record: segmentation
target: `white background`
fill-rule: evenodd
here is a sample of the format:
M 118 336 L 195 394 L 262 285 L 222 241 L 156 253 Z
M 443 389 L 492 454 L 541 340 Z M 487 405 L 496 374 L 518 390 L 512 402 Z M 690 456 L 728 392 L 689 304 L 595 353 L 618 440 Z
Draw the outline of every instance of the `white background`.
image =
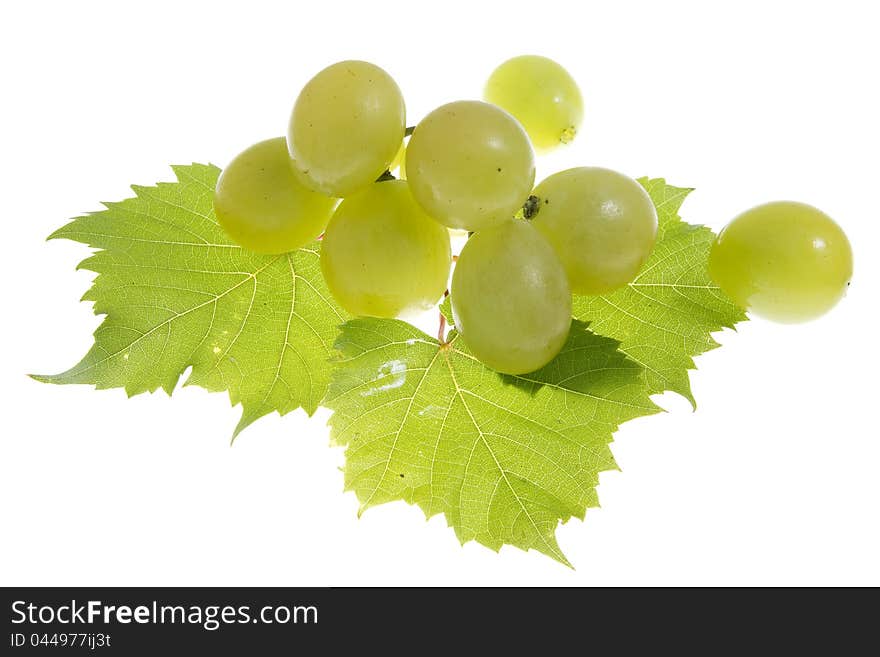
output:
M 870 2 L 594 2 L 266 3 L 251 1 L 230 6 L 215 2 L 15 2 L 0 10 L 3 313 L 0 376 L 0 584 L 182 585 L 543 584 L 551 585 L 880 584 L 880 434 L 878 430 L 878 164 L 878 20 Z M 586 101 L 586 124 L 573 146 L 539 162 L 539 177 L 574 164 L 601 165 L 697 188 L 682 210 L 685 219 L 719 228 L 736 213 L 762 201 L 787 198 L 813 203 L 838 219 L 855 249 L 856 273 L 849 295 L 830 316 L 810 324 L 786 328 L 757 320 L 718 337 L 724 347 L 700 358 L 692 380 L 698 411 L 671 393 L 657 399 L 670 413 L 630 422 L 617 434 L 614 450 L 623 471 L 601 475 L 601 508 L 559 529 L 560 543 L 578 570 L 573 572 L 540 555 L 506 548 L 498 555 L 474 543 L 461 547 L 441 516 L 425 522 L 419 510 L 397 502 L 356 517 L 356 498 L 342 492 L 342 451 L 328 447 L 326 413 L 261 419 L 230 448 L 228 439 L 239 414 L 224 396 L 190 388 L 127 399 L 123 391 L 40 385 L 24 375 L 62 371 L 84 355 L 99 320 L 80 299 L 92 276 L 73 269 L 89 250 L 82 245 L 42 240 L 69 218 L 129 195 L 128 184 L 171 179 L 170 163 L 212 162 L 222 166 L 245 145 L 284 132 L 290 106 L 303 83 L 323 66 L 345 58 L 368 59 L 388 69 L 405 92 L 411 124 L 439 103 L 477 96 L 492 67 L 522 51 L 545 54 L 565 64 L 580 82 Z

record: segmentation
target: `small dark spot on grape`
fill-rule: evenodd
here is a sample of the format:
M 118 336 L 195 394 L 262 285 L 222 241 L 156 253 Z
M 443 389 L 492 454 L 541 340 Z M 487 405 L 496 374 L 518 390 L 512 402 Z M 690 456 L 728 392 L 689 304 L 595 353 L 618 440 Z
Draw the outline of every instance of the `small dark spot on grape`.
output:
M 406 476 L 402 473 L 400 473 L 399 476 L 400 478 L 404 478 Z
M 503 170 L 500 168 L 501 167 L 497 168 L 497 172 L 499 172 L 499 173 Z

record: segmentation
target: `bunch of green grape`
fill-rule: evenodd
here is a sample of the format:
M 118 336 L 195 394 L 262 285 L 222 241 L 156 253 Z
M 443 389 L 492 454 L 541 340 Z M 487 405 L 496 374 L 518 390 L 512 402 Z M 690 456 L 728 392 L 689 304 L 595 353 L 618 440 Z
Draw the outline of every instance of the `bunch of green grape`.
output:
M 286 136 L 260 142 L 235 157 L 218 179 L 214 200 L 215 215 L 230 237 L 244 248 L 267 254 L 282 254 L 321 239 L 321 269 L 333 297 L 351 314 L 386 318 L 409 317 L 435 307 L 444 294 L 450 294 L 455 325 L 471 352 L 489 367 L 506 374 L 524 374 L 546 366 L 564 348 L 571 325 L 572 295 L 603 295 L 634 282 L 657 240 L 658 220 L 655 207 L 642 185 L 622 173 L 599 167 L 578 167 L 555 173 L 535 186 L 535 150 L 545 152 L 571 142 L 579 132 L 584 112 L 582 95 L 572 76 L 556 62 L 539 56 L 519 56 L 505 62 L 488 77 L 483 101 L 459 100 L 436 108 L 410 129 L 400 88 L 385 70 L 364 61 L 343 61 L 323 69 L 306 84 L 294 104 Z M 712 248 L 708 265 L 711 276 L 734 301 L 758 314 L 783 322 L 810 320 L 830 309 L 843 295 L 852 273 L 852 255 L 846 236 L 830 218 L 809 205 L 779 201 L 754 208 L 734 219 L 720 234 Z M 469 236 L 457 257 L 452 254 L 450 234 L 458 231 Z

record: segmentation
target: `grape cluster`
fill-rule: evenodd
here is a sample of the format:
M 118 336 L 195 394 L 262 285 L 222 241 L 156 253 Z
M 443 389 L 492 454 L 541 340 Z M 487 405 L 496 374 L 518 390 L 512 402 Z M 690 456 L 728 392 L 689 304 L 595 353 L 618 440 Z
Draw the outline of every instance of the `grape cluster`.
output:
M 432 111 L 413 128 L 407 128 L 405 105 L 400 88 L 383 69 L 364 61 L 343 61 L 323 69 L 304 86 L 293 107 L 286 136 L 260 142 L 238 155 L 219 176 L 214 199 L 215 213 L 224 230 L 242 247 L 266 254 L 286 253 L 321 237 L 321 268 L 329 289 L 341 306 L 354 315 L 403 318 L 434 307 L 447 289 L 453 259 L 450 232 L 466 231 L 469 237 L 457 258 L 450 289 L 455 324 L 472 353 L 489 367 L 509 375 L 534 371 L 554 359 L 566 341 L 571 323 L 572 294 L 602 295 L 633 282 L 657 241 L 658 219 L 654 205 L 641 184 L 619 172 L 597 167 L 576 167 L 550 176 L 535 186 L 535 150 L 545 152 L 574 140 L 583 118 L 583 101 L 577 85 L 564 67 L 542 56 L 521 56 L 502 63 L 487 80 L 484 101 L 454 101 Z M 739 304 L 778 321 L 799 321 L 823 314 L 842 296 L 852 272 L 852 256 L 847 238 L 832 220 L 812 207 L 791 202 L 762 205 L 736 218 L 719 236 L 712 249 L 709 265 L 712 278 Z

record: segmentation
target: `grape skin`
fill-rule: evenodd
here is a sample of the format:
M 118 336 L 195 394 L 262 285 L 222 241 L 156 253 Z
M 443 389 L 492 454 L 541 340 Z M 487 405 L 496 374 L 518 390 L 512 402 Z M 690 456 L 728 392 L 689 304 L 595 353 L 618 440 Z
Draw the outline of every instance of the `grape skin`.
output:
M 523 55 L 507 60 L 495 69 L 488 79 L 484 92 L 484 99 L 510 112 L 523 126 L 539 152 L 546 152 L 573 140 L 582 122 L 583 116 L 583 101 L 580 90 L 572 77 L 561 65 L 545 57 L 533 55 Z
M 337 201 L 309 190 L 300 184 L 291 168 L 284 136 L 255 144 L 236 156 L 222 172 L 217 182 L 213 200 L 214 212 L 221 226 L 234 241 L 245 248 L 259 253 L 270 254 L 283 253 L 297 249 L 312 241 L 320 235 L 329 220 Z
M 553 244 L 566 270 L 573 293 L 586 295 L 607 293 L 632 281 L 650 254 L 656 241 L 658 221 L 655 207 L 645 189 L 631 178 L 612 170 L 596 167 L 579 167 L 556 173 L 540 183 L 533 192 L 538 202 L 532 223 Z
M 797 323 L 817 318 L 827 312 L 844 296 L 853 272 L 853 258 L 850 244 L 844 232 L 830 217 L 814 207 L 798 202 L 780 201 L 757 206 L 737 216 L 718 235 L 710 251 L 709 272 L 711 277 L 737 304 L 767 319 L 782 323 Z
M 401 91 L 390 75 L 376 65 L 360 61 L 343 61 L 325 68 L 307 83 L 296 100 L 288 125 L 288 148 L 299 178 L 309 188 L 329 196 L 342 197 L 349 195 L 371 184 L 388 168 L 398 151 L 405 133 L 405 106 Z
M 451 228 L 480 230 L 511 219 L 527 197 L 535 179 L 534 153 L 525 132 L 515 119 L 498 107 L 478 101 L 456 101 L 435 109 L 417 125 L 406 149 L 405 170 L 415 198 L 432 217 Z
M 507 374 L 522 374 L 540 369 L 554 358 L 565 344 L 571 325 L 571 295 L 564 270 L 551 246 L 534 227 L 518 219 L 472 235 L 463 248 L 454 271 L 451 292 L 451 301 L 455 324 L 466 344 L 476 357 L 488 367 Z
M 333 296 L 350 314 L 390 318 L 401 316 L 411 316 L 434 307 L 446 288 L 451 264 L 449 231 L 425 214 L 412 197 L 406 181 L 392 180 L 377 183 L 342 201 L 329 223 L 323 240 L 321 262 L 324 277 Z

